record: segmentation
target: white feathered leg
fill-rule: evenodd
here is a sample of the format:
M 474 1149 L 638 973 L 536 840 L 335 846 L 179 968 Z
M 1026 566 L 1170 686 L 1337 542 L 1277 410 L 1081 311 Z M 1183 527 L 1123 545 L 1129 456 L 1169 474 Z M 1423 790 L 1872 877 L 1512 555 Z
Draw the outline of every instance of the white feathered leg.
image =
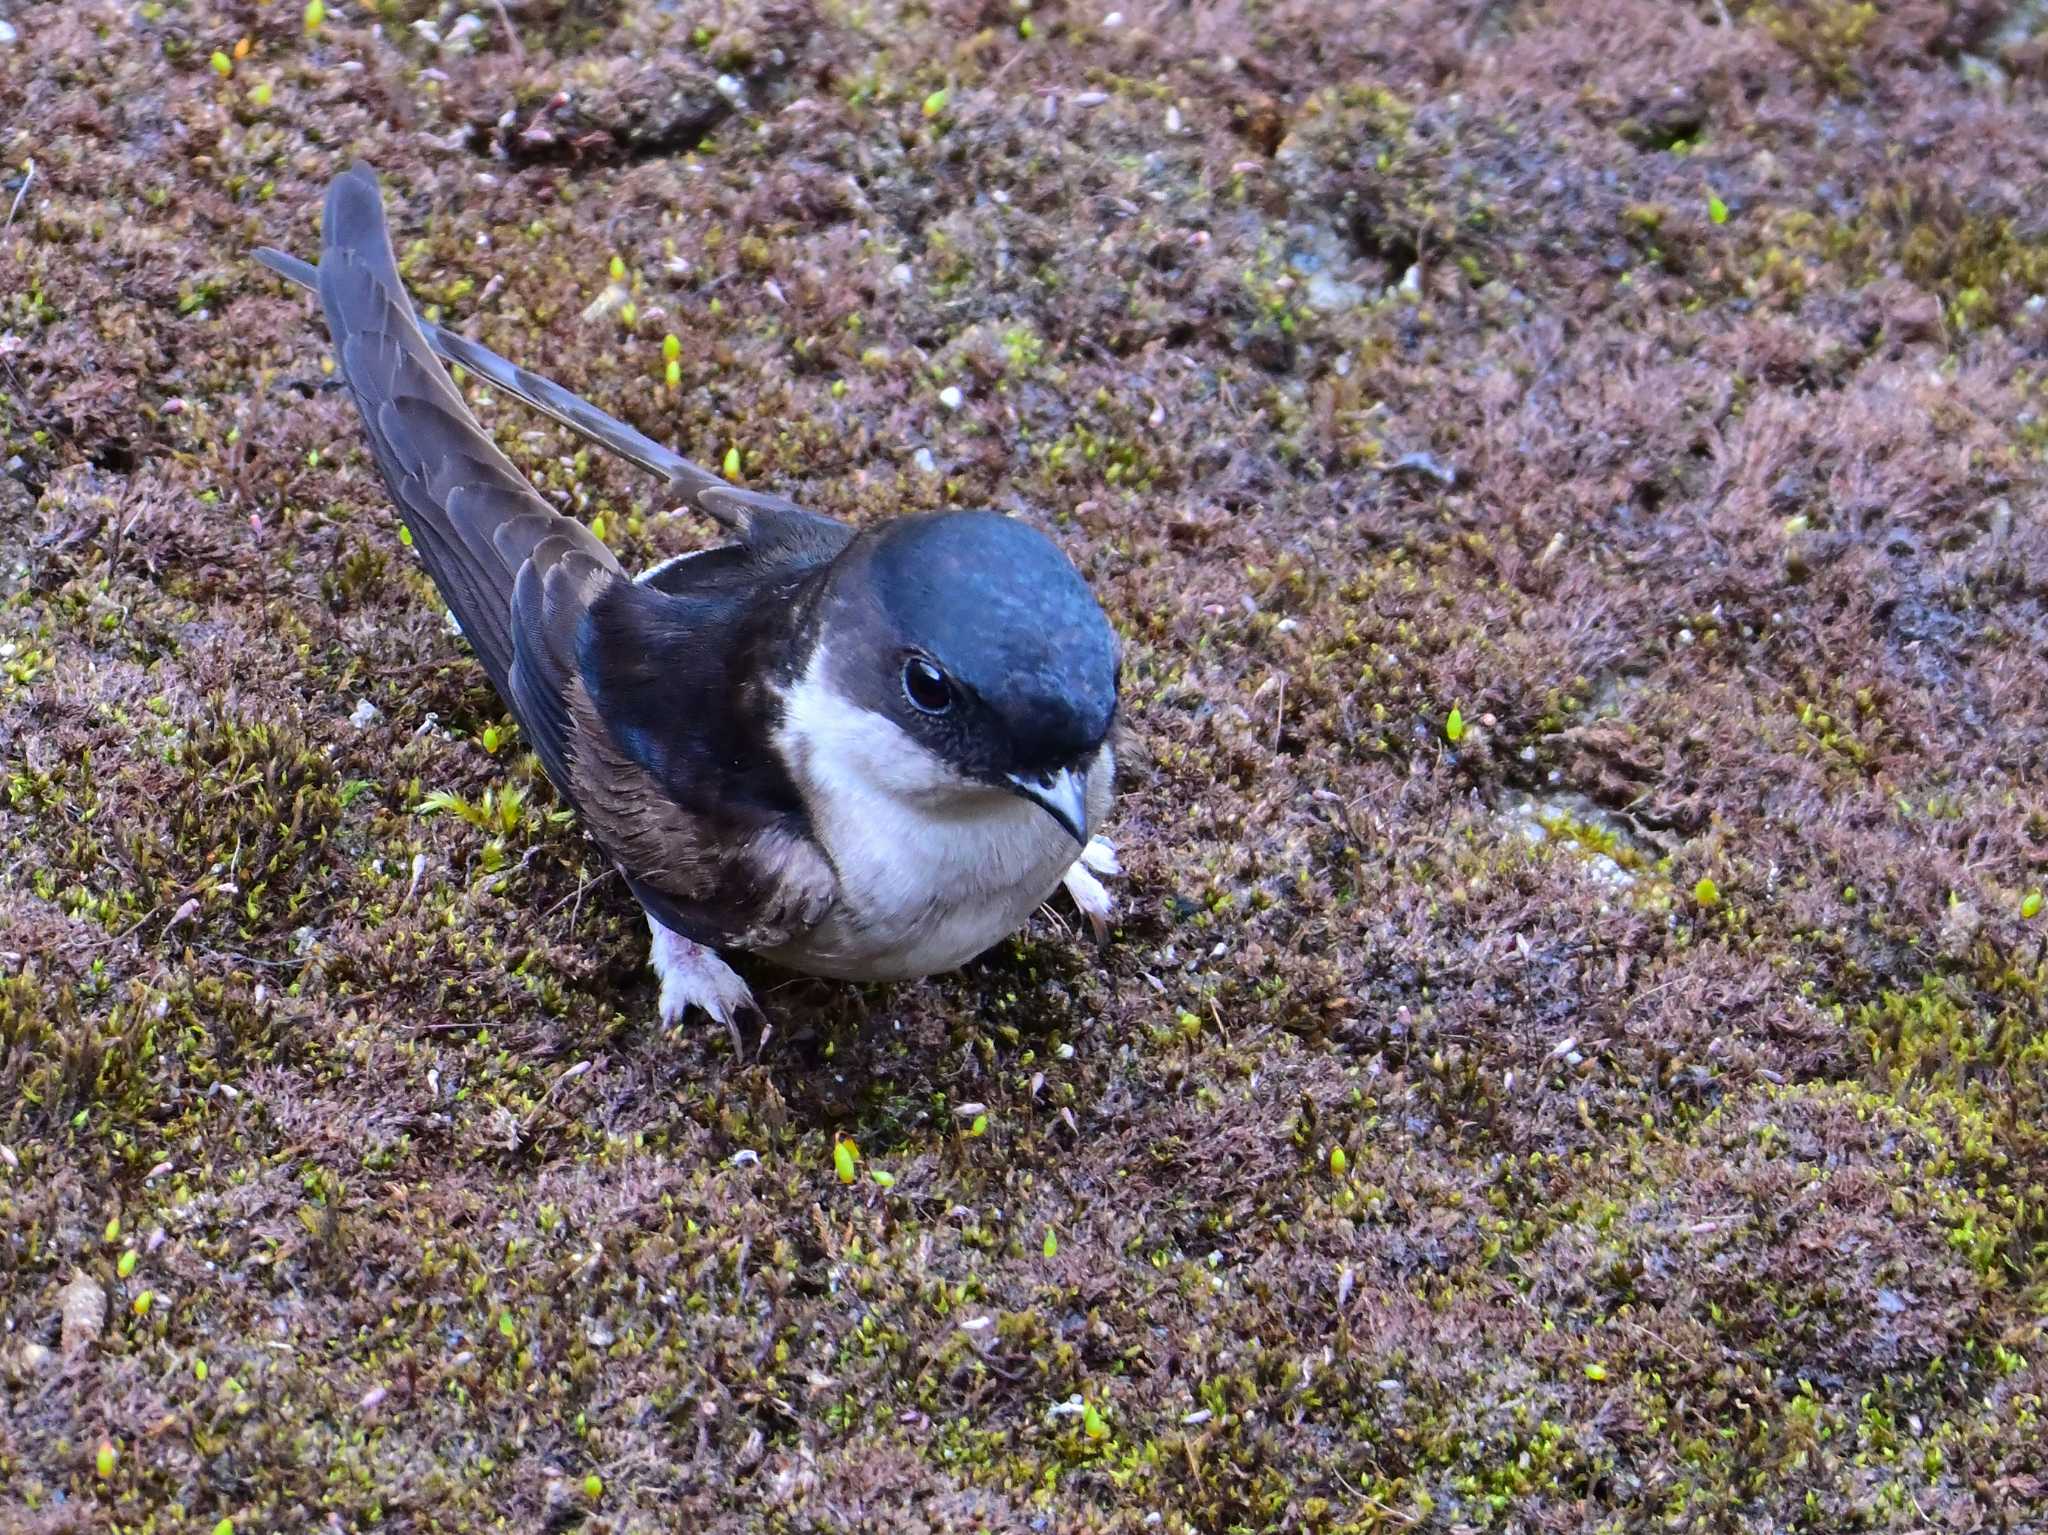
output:
M 1114 899 L 1097 875 L 1118 876 L 1122 871 L 1111 844 L 1098 835 L 1090 840 L 1063 877 L 1063 883 L 1080 911 L 1088 920 L 1099 944 L 1106 941 L 1109 923 L 1114 911 Z
M 694 942 L 669 929 L 650 915 L 648 919 L 651 934 L 650 963 L 661 980 L 659 1011 L 664 1025 L 677 1024 L 693 1006 L 730 1028 L 740 1013 L 760 1010 L 749 987 L 714 950 Z

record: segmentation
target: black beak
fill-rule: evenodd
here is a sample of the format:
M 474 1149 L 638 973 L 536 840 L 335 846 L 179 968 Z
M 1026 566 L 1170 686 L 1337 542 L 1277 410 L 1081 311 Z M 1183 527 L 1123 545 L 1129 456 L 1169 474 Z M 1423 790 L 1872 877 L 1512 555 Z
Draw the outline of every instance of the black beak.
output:
M 1045 776 L 1009 775 L 1008 781 L 1013 790 L 1044 809 L 1077 843 L 1085 846 L 1088 840 L 1085 779 L 1075 769 L 1067 768 Z

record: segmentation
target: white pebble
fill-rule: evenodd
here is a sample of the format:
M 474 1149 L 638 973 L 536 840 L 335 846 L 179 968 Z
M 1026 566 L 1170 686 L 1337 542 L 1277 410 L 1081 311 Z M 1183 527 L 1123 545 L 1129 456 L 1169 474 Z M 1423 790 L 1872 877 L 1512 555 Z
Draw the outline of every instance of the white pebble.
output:
M 928 448 L 920 447 L 913 456 L 913 463 L 918 470 L 926 474 L 932 474 L 938 472 L 934 457 Z
M 948 386 L 941 391 L 939 395 L 940 404 L 950 411 L 956 411 L 961 408 L 964 398 L 961 390 L 954 386 Z

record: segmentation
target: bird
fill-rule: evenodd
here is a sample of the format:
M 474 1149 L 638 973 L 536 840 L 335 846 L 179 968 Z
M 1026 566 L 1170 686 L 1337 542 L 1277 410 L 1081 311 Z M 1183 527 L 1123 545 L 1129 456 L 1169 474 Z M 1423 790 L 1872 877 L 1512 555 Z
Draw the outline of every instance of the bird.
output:
M 1114 903 L 1098 876 L 1122 872 L 1100 829 L 1111 806 L 1120 736 L 1121 649 L 1115 630 L 1071 559 L 1023 520 L 986 508 L 903 515 L 857 528 L 696 465 L 562 387 L 415 313 L 395 263 L 375 169 L 357 162 L 328 185 L 317 267 L 265 246 L 255 259 L 320 298 L 341 379 L 357 407 L 377 469 L 441 598 L 556 788 L 645 911 L 664 1025 L 698 1010 L 728 1027 L 762 1008 L 725 955 L 741 950 L 796 972 L 848 981 L 900 981 L 954 970 L 1014 933 L 1064 884 L 1101 939 Z M 664 480 L 669 495 L 717 523 L 729 539 L 628 576 L 607 543 L 550 504 L 484 432 L 449 375 L 451 362 Z

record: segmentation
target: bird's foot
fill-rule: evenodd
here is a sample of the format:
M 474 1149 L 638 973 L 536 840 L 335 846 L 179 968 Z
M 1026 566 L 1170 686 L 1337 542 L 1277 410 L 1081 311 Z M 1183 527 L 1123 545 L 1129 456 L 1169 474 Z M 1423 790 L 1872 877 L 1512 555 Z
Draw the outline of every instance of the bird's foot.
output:
M 1080 911 L 1088 920 L 1098 943 L 1106 942 L 1110 918 L 1114 911 L 1114 899 L 1097 875 L 1118 876 L 1123 872 L 1113 849 L 1104 838 L 1098 836 L 1091 838 L 1063 877 L 1063 883 Z
M 659 1007 L 663 1025 L 676 1025 L 693 1006 L 730 1029 L 736 1028 L 736 1018 L 742 1013 L 761 1011 L 749 987 L 714 950 L 681 936 L 650 916 L 650 964 L 661 980 Z

